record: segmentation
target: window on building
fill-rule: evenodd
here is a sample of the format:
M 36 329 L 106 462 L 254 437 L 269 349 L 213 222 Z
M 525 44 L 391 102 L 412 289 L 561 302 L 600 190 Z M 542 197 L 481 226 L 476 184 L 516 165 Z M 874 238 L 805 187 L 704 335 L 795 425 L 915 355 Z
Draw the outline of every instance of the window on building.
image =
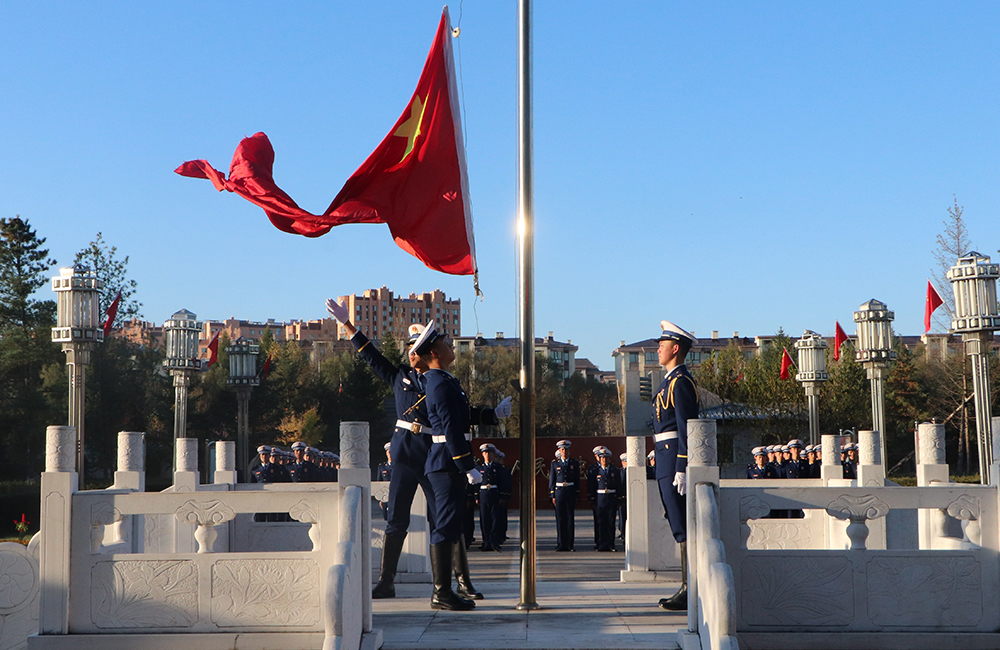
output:
M 658 356 L 657 352 L 651 352 L 647 351 L 644 356 L 646 364 L 658 364 Z
M 632 364 L 637 364 L 639 360 L 639 356 L 638 352 L 630 352 L 629 355 L 629 363 Z

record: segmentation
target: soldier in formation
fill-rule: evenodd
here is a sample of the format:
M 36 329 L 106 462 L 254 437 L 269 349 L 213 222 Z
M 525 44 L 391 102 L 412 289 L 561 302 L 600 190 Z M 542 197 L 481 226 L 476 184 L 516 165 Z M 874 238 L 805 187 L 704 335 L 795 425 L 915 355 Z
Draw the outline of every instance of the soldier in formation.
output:
M 595 454 L 599 462 L 592 473 L 593 480 L 587 482 L 590 501 L 595 504 L 595 526 L 597 530 L 597 550 L 601 552 L 616 552 L 615 541 L 615 518 L 619 503 L 619 497 L 621 482 L 619 470 L 611 464 L 611 453 L 608 448 L 601 446 Z
M 580 491 L 579 487 L 580 471 L 579 461 L 568 456 L 573 442 L 567 440 L 560 440 L 556 446 L 556 458 L 551 464 L 549 476 L 549 491 L 555 511 L 557 527 L 557 540 L 555 550 L 561 552 L 574 551 L 575 535 L 575 510 L 579 497 Z

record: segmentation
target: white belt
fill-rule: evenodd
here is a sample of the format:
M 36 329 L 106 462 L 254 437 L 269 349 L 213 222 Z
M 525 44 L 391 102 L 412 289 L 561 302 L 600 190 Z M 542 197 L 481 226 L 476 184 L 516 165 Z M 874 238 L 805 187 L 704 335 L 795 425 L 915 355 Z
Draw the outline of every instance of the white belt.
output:
M 417 422 L 409 422 L 401 420 L 397 420 L 396 427 L 411 431 L 416 434 L 424 433 L 427 434 L 432 434 L 430 427 L 421 424 Z
M 574 486 L 576 482 L 558 482 L 554 485 L 557 487 L 565 487 Z
M 433 443 L 445 443 L 447 439 L 445 435 L 433 435 L 432 438 Z M 464 434 L 465 441 L 471 441 L 472 437 L 472 432 Z
M 670 432 L 658 433 L 654 435 L 654 442 L 660 442 L 672 439 L 677 439 L 679 434 L 675 431 Z
M 602 489 L 598 489 L 596 493 L 603 494 L 609 494 L 614 493 L 617 491 L 614 489 L 606 490 Z
M 485 484 L 481 484 L 480 487 L 481 490 L 493 489 L 497 489 L 498 485 Z

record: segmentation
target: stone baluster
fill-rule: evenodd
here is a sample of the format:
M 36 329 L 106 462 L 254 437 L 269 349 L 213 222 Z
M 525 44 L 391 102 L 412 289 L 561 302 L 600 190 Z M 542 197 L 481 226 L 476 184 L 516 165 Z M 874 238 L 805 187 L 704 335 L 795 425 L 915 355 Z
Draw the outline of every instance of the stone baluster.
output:
M 39 633 L 44 634 L 66 634 L 68 630 L 70 569 L 70 536 L 72 495 L 78 490 L 78 475 L 76 470 L 77 446 L 77 433 L 74 426 L 49 426 L 46 431 L 46 451 L 45 470 L 41 476 L 41 540 L 39 549 L 40 593 Z
M 850 521 L 845 533 L 850 540 L 850 550 L 867 550 L 866 542 L 869 534 L 868 521 L 885 517 L 889 511 L 888 505 L 873 494 L 856 497 L 842 495 L 827 506 L 826 511 L 829 515 L 838 519 Z
M 937 485 L 946 486 L 949 482 L 949 469 L 946 463 L 945 450 L 945 427 L 943 423 L 919 423 L 917 430 L 917 443 L 916 456 L 917 486 L 922 487 Z M 918 514 L 919 549 L 939 549 L 947 528 L 947 513 L 942 509 L 920 509 Z
M 697 505 L 695 497 L 697 484 L 707 483 L 718 487 L 720 477 L 717 452 L 717 422 L 713 419 L 689 419 L 687 425 L 687 447 L 688 454 L 686 499 L 687 517 L 688 594 L 688 634 L 697 634 L 701 615 L 698 598 L 698 582 L 700 578 L 697 569 L 696 559 L 700 556 L 697 541 L 696 521 Z
M 858 486 L 885 486 L 885 468 L 882 453 L 881 433 L 877 431 L 858 431 L 859 461 L 857 470 L 858 476 Z
M 228 484 L 232 485 L 237 483 L 236 460 L 236 443 L 233 441 L 219 441 L 215 443 L 215 450 L 216 468 L 213 479 L 213 483 L 218 484 Z
M 198 468 L 198 438 L 176 438 L 175 443 L 175 471 L 173 477 L 173 485 L 169 490 L 173 492 L 194 492 L 198 490 L 200 479 Z M 205 547 L 202 543 L 197 550 L 195 543 L 195 522 L 191 518 L 175 517 L 173 521 L 174 527 L 174 552 L 183 553 L 190 553 Z M 213 541 L 215 534 L 213 530 Z
M 338 475 L 338 479 L 341 503 L 344 503 L 344 490 L 350 486 L 359 486 L 363 491 L 361 502 L 367 504 L 371 501 L 370 441 L 369 424 L 365 422 L 341 422 L 340 431 L 340 451 L 341 465 Z M 361 534 L 355 541 L 362 551 L 362 576 L 371 576 L 371 509 L 367 506 L 362 509 L 360 525 L 361 531 L 349 531 L 341 530 L 339 540 L 347 542 L 349 533 Z M 362 590 L 362 623 L 364 632 L 371 632 L 373 623 L 371 596 L 371 590 L 366 588 Z M 320 537 L 325 548 L 332 546 L 336 539 L 322 539 L 328 532 L 320 529 Z M 342 510 L 340 527 L 348 519 Z
M 123 431 L 118 433 L 117 462 L 117 470 L 114 477 L 114 489 L 129 489 L 141 492 L 145 490 L 145 432 L 129 432 Z
M 647 438 L 643 436 L 630 436 L 626 438 L 627 446 L 627 467 L 625 471 L 625 477 L 627 488 L 627 512 L 631 515 L 626 518 L 625 552 L 625 569 L 621 571 L 621 580 L 626 581 L 645 578 L 650 580 L 650 553 L 649 522 L 646 514 L 649 509 L 645 461 L 646 457 L 645 451 Z M 662 511 L 662 507 L 658 502 L 654 505 Z
M 213 499 L 192 499 L 180 506 L 175 513 L 175 518 L 189 525 L 197 527 L 194 533 L 198 553 L 210 553 L 215 552 L 215 543 L 218 536 L 217 526 L 231 521 L 235 516 L 235 511 L 222 501 Z
M 826 486 L 829 480 L 838 479 L 843 479 L 843 468 L 840 461 L 841 436 L 836 434 L 824 434 L 821 438 L 822 459 L 821 468 L 821 478 L 824 482 Z

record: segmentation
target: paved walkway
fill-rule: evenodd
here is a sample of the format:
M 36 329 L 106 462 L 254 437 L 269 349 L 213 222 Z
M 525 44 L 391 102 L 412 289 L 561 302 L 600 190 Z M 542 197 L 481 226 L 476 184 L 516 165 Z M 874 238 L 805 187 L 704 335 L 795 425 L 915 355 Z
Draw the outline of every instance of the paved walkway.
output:
M 555 537 L 553 511 L 540 511 L 536 527 L 538 553 L 536 591 L 538 610 L 521 612 L 515 608 L 520 601 L 517 512 L 511 512 L 510 542 L 503 552 L 480 552 L 475 544 L 469 552 L 471 573 L 476 587 L 486 595 L 471 612 L 444 612 L 429 609 L 431 584 L 396 584 L 397 598 L 374 601 L 374 626 L 383 630 L 384 650 L 477 650 L 512 649 L 593 650 L 615 648 L 677 648 L 677 631 L 686 627 L 686 613 L 665 612 L 657 607 L 658 599 L 674 592 L 679 585 L 679 574 L 671 582 L 623 583 L 617 579 L 625 564 L 622 542 L 617 553 L 592 552 L 592 523 L 588 513 L 577 513 L 577 553 L 553 552 Z

